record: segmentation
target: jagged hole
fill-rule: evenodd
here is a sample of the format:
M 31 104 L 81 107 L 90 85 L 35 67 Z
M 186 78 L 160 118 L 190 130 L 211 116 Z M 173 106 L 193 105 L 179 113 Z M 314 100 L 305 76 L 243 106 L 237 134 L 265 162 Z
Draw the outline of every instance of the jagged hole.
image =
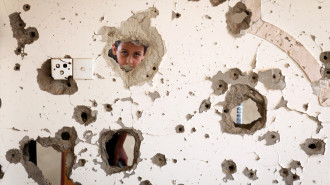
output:
M 258 110 L 257 104 L 253 100 L 249 98 L 241 103 L 241 105 L 239 105 L 232 109 L 230 114 L 233 121 L 237 124 L 249 124 L 258 119 L 262 117 L 261 116 Z

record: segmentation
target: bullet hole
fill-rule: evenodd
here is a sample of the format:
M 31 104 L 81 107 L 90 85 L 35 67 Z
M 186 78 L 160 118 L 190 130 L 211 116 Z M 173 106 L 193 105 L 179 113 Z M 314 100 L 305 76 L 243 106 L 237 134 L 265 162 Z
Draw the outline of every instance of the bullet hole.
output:
M 153 70 L 156 70 L 156 67 L 153 67 Z
M 259 78 L 257 73 L 252 72 L 252 73 L 249 74 L 249 79 L 250 83 L 254 84 L 258 82 Z
M 281 177 L 282 175 L 283 181 L 284 181 L 286 185 L 291 185 L 294 183 L 292 182 L 300 179 L 300 177 L 296 174 L 294 174 L 291 172 L 292 171 L 286 168 L 283 168 L 279 171 L 280 175 Z
M 318 5 L 318 9 L 321 9 L 323 7 L 319 6 Z
M 210 0 L 210 2 L 214 8 L 215 7 L 218 6 L 220 4 L 221 4 L 227 0 Z
M 30 9 L 30 5 L 29 4 L 25 4 L 24 6 L 23 4 L 23 10 L 25 11 L 29 11 Z
M 252 134 L 256 131 L 264 127 L 266 122 L 267 109 L 265 97 L 261 95 L 258 91 L 251 87 L 247 85 L 239 84 L 235 84 L 237 85 L 232 85 L 226 95 L 224 103 L 223 108 L 222 120 L 220 122 L 222 131 L 233 134 Z M 249 99 L 256 103 L 256 106 L 258 111 L 261 117 L 255 120 L 248 124 L 238 124 L 234 122 L 237 120 L 233 120 L 229 110 L 231 110 L 239 105 L 243 102 Z M 244 109 L 243 112 L 244 115 Z
M 251 180 L 257 180 L 258 178 L 256 174 L 256 172 L 257 170 L 248 169 L 247 167 L 243 170 L 243 174 Z
M 72 77 L 73 76 L 70 77 L 66 80 L 54 80 L 54 79 L 51 75 L 51 60 L 49 59 L 42 64 L 41 68 L 37 69 L 38 73 L 37 77 L 37 81 L 40 89 L 54 95 L 71 95 L 78 91 L 78 87 L 75 81 Z
M 150 181 L 149 180 L 145 180 L 143 181 L 138 185 L 152 185 Z
M 15 51 L 16 56 L 17 55 L 21 55 L 22 58 L 26 55 L 28 54 L 24 53 L 24 49 L 26 44 L 31 44 L 39 38 L 39 35 L 37 29 L 34 27 L 27 27 L 29 28 L 25 29 L 24 28 L 26 25 L 20 16 L 20 13 L 16 12 L 9 15 L 10 23 L 13 33 L 13 37 L 16 38 L 17 42 L 17 46 L 18 45 Z M 26 8 L 24 4 L 23 9 Z
M 219 80 L 214 83 L 212 83 L 212 88 L 214 91 L 213 93 L 216 95 L 220 95 L 224 94 L 227 90 L 228 89 L 228 85 L 225 81 L 221 80 Z
M 191 130 L 191 134 L 192 133 L 196 132 L 196 128 L 194 126 Z
M 324 141 L 319 139 L 315 139 L 309 138 L 307 139 L 306 139 L 304 143 L 300 144 L 300 146 L 305 153 L 310 156 L 311 155 L 317 155 L 319 154 L 324 155 L 325 149 L 325 145 L 326 145 Z
M 20 71 L 20 64 L 16 63 L 14 69 L 16 71 Z
M 137 177 L 138 181 L 141 181 L 143 179 L 140 177 L 141 176 Z
M 185 130 L 183 125 L 177 125 L 175 129 L 176 131 L 176 133 L 183 133 Z
M 62 140 L 69 140 L 70 138 L 70 134 L 67 132 L 63 132 L 61 135 Z
M 298 161 L 292 160 L 291 164 L 290 162 L 290 167 L 295 170 L 298 168 L 304 169 L 303 168 L 300 162 Z
M 113 110 L 111 104 L 104 104 L 104 108 L 107 112 L 111 112 Z
M 268 145 L 273 145 L 278 142 L 280 141 L 280 136 L 278 132 L 272 131 L 268 131 L 268 132 L 263 135 L 264 136 L 259 136 L 258 140 L 260 141 L 262 140 L 266 140 L 266 144 L 264 145 L 270 146 Z
M 78 165 L 82 167 L 85 165 L 86 161 L 85 159 L 79 159 L 78 161 Z
M 187 121 L 191 119 L 193 119 L 191 118 L 195 115 L 187 114 L 186 117 Z
M 2 165 L 0 165 L 0 179 L 3 179 L 4 173 L 2 170 Z
M 244 30 L 248 28 L 251 20 L 251 15 L 253 14 L 249 11 L 247 9 L 244 3 L 240 2 L 239 2 L 233 7 L 229 7 L 229 9 L 226 15 L 227 31 L 228 29 L 229 33 L 235 36 L 241 33 L 241 30 Z
M 103 130 L 100 135 L 99 141 L 98 142 L 100 146 L 100 152 L 102 160 L 101 168 L 105 171 L 107 175 L 123 171 L 127 171 L 131 170 L 135 166 L 136 166 L 139 160 L 140 152 L 140 146 L 142 138 L 142 133 L 134 129 L 121 129 L 117 131 L 109 130 Z M 123 158 L 115 159 L 115 150 L 116 148 L 121 150 L 122 148 L 126 153 L 129 158 Z
M 320 55 L 320 61 L 324 64 L 329 64 L 330 62 L 330 60 L 328 60 L 330 57 L 330 51 L 324 51 L 326 52 L 322 52 Z
M 167 164 L 165 155 L 163 154 L 157 153 L 156 155 L 151 158 L 153 164 L 158 165 L 156 166 L 162 167 Z
M 210 98 L 203 100 L 199 108 L 199 113 L 205 112 L 211 108 L 211 105 Z
M 326 64 L 323 64 L 325 65 L 321 68 L 320 72 L 322 77 L 328 79 L 330 79 L 330 63 Z
M 177 12 L 172 11 L 172 20 L 176 18 L 180 18 L 181 16 L 181 14 Z
M 125 21 L 121 22 L 120 27 L 109 27 L 105 26 L 101 28 L 98 34 L 102 34 L 102 41 L 106 42 L 105 46 L 102 52 L 102 57 L 106 60 L 108 65 L 123 79 L 124 86 L 127 88 L 131 86 L 140 85 L 152 79 L 159 69 L 159 65 L 165 52 L 164 42 L 161 37 L 156 28 L 151 25 L 151 19 L 158 16 L 159 12 L 155 7 L 151 7 L 144 11 L 138 12 L 134 14 Z M 131 42 L 137 45 L 149 46 L 147 50 L 146 55 L 143 60 L 135 69 L 128 72 L 122 71 L 121 67 L 118 64 L 114 59 L 109 57 L 109 51 L 112 47 L 112 44 L 116 42 L 116 41 Z M 154 67 L 156 67 L 156 70 L 150 70 Z M 131 30 L 128 35 L 127 30 Z
M 233 176 L 232 175 L 232 174 L 236 173 L 237 169 L 236 164 L 234 161 L 230 160 L 224 160 L 221 165 L 222 169 L 222 172 L 227 176 L 222 179 L 226 182 L 228 180 L 234 180 Z
M 229 70 L 230 78 L 233 80 L 237 80 L 238 79 L 241 74 L 242 76 L 242 74 L 241 70 L 237 68 L 234 68 Z
M 142 111 L 138 111 L 137 110 L 136 115 L 138 119 L 141 118 L 143 112 Z
M 8 162 L 16 164 L 19 162 L 20 162 L 22 155 L 18 149 L 10 149 L 12 150 L 8 150 L 6 153 L 6 158 Z
M 258 72 L 259 78 L 260 76 L 259 81 L 262 82 L 267 89 L 272 89 L 277 90 L 275 89 L 282 90 L 286 87 L 285 78 L 282 74 L 280 69 L 271 69 L 269 70 Z
M 204 137 L 207 139 L 210 137 L 209 134 L 205 134 Z
M 97 111 L 92 111 L 90 107 L 84 106 L 78 106 L 74 108 L 73 118 L 77 121 L 77 122 L 86 126 L 96 121 L 97 117 Z
M 307 103 L 303 105 L 304 110 L 307 111 L 308 109 L 308 103 Z
M 172 159 L 173 163 L 177 163 L 177 159 Z

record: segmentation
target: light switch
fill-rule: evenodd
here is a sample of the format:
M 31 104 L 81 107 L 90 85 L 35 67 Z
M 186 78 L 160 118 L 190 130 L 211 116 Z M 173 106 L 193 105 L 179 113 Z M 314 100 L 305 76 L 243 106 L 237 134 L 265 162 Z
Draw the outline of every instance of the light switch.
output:
M 93 78 L 93 74 L 94 68 L 93 63 L 93 59 L 89 58 L 83 59 L 78 59 L 74 58 L 73 61 L 73 78 L 77 80 L 92 80 Z

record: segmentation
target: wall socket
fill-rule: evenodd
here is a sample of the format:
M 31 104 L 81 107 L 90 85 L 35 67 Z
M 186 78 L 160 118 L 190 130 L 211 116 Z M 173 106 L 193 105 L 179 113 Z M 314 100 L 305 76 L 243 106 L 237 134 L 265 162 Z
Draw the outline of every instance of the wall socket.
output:
M 93 73 L 94 69 L 93 63 L 93 59 L 88 58 L 84 59 L 71 59 L 65 58 L 61 59 L 53 58 L 55 59 L 51 59 L 52 73 L 52 77 L 56 80 L 63 80 L 67 79 L 71 76 L 73 76 L 73 79 L 80 80 L 92 80 L 94 75 Z
M 56 80 L 63 80 L 68 79 L 71 75 L 72 77 L 72 59 L 66 58 L 61 59 L 57 58 L 52 58 L 51 61 L 51 65 L 52 77 Z

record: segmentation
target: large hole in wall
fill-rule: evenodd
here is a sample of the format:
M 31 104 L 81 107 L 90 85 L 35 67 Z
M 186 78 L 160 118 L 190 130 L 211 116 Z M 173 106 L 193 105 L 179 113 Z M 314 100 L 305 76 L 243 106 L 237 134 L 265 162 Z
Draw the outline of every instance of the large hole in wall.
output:
M 100 151 L 103 162 L 101 165 L 101 168 L 104 169 L 107 174 L 117 173 L 123 171 L 131 170 L 134 166 L 138 165 L 137 164 L 140 153 L 140 146 L 142 138 L 142 134 L 138 134 L 137 130 L 131 129 L 120 129 L 122 130 L 114 131 L 110 130 L 102 131 L 99 141 L 100 147 Z
M 163 41 L 160 35 L 155 27 L 151 27 L 151 18 L 155 18 L 159 13 L 155 7 L 152 7 L 144 11 L 135 13 L 125 21 L 122 22 L 120 28 L 112 27 L 102 27 L 99 32 L 102 36 L 102 39 L 106 44 L 102 52 L 102 54 L 107 63 L 123 80 L 126 88 L 134 85 L 140 85 L 152 79 L 157 72 L 159 67 L 159 65 L 165 52 Z M 120 54 L 122 47 L 127 49 Z M 141 54 L 137 54 L 138 51 Z
M 233 134 L 251 134 L 260 129 L 263 128 L 266 122 L 266 115 L 267 111 L 266 106 L 266 101 L 265 97 L 261 95 L 258 91 L 251 87 L 247 85 L 239 84 L 235 84 L 237 85 L 232 85 L 226 95 L 224 104 L 223 109 L 221 124 L 221 129 L 225 132 Z M 246 108 L 247 110 L 251 109 L 252 113 L 249 112 L 248 119 L 246 119 L 244 124 L 238 124 L 236 116 L 232 116 L 236 113 L 230 113 L 233 111 L 237 111 L 237 106 L 243 103 L 243 105 L 248 105 L 253 108 Z M 244 107 L 243 109 L 243 115 L 244 113 Z
M 120 67 L 122 71 L 127 72 L 129 72 L 133 70 L 141 63 L 142 63 L 144 58 L 145 58 L 147 50 L 148 50 L 148 46 L 138 44 L 138 41 L 131 41 L 127 42 L 117 41 L 116 42 L 112 44 L 112 48 L 108 51 L 108 56 L 115 60 Z M 152 69 L 156 70 L 156 66 Z
M 258 111 L 258 108 L 256 102 L 249 98 L 231 110 L 230 113 L 232 119 L 235 123 L 236 124 L 249 124 L 256 120 L 257 120 L 262 117 Z
M 26 135 L 20 142 L 20 150 L 16 149 L 12 149 L 7 152 L 6 157 L 9 162 L 15 164 L 21 162 L 27 172 L 29 177 L 36 181 L 39 184 L 61 184 L 58 182 L 65 181 L 71 181 L 69 178 L 71 174 L 73 164 L 75 160 L 74 149 L 75 143 L 77 138 L 77 134 L 74 128 L 64 127 L 57 132 L 56 131 L 55 137 L 47 137 L 43 138 L 39 137 L 35 140 L 31 139 Z

